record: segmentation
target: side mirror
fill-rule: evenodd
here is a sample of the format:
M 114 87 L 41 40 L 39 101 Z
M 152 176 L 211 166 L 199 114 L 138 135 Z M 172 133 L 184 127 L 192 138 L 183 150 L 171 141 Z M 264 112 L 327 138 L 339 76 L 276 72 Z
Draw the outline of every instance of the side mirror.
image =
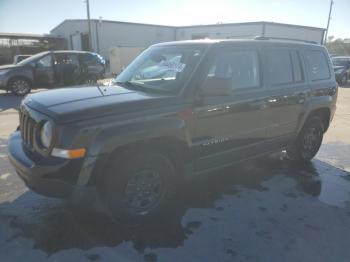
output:
M 207 78 L 201 88 L 200 95 L 205 96 L 203 97 L 218 96 L 228 96 L 232 94 L 232 80 L 229 78 L 209 77 L 211 78 Z

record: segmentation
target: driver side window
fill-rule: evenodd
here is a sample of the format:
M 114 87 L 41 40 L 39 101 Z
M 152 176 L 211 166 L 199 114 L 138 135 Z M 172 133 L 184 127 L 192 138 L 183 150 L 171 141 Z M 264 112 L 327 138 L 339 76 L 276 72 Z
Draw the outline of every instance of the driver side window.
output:
M 51 55 L 47 55 L 36 62 L 36 66 L 40 68 L 51 68 L 52 66 L 52 57 Z

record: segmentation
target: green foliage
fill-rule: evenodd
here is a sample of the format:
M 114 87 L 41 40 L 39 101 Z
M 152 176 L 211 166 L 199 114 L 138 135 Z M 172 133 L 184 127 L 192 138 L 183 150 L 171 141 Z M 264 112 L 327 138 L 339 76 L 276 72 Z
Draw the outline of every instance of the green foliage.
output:
M 341 55 L 350 56 L 350 40 L 348 39 L 344 39 L 338 38 L 340 39 L 332 40 L 334 39 L 333 37 L 329 37 L 327 42 L 326 45 L 327 48 L 330 54 L 335 55 Z

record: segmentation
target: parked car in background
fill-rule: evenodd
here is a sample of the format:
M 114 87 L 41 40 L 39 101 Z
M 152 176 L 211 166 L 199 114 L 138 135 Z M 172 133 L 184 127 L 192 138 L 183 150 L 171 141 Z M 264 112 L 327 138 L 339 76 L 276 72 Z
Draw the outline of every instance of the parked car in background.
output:
M 171 208 L 169 202 L 176 192 L 181 193 L 178 184 L 184 179 L 230 165 L 237 162 L 286 149 L 289 158 L 298 162 L 308 162 L 316 155 L 335 112 L 337 96 L 337 85 L 329 56 L 325 47 L 314 44 L 291 41 L 256 40 L 204 40 L 172 42 L 154 45 L 143 52 L 108 86 L 85 87 L 79 90 L 72 88 L 42 92 L 26 96 L 20 107 L 20 127 L 9 139 L 9 158 L 18 174 L 31 189 L 46 196 L 68 198 L 77 203 L 93 193 L 112 218 L 127 221 L 147 220 Z M 148 68 L 152 75 L 139 75 Z M 167 77 L 162 77 L 165 69 L 169 72 Z
M 333 67 L 335 72 L 336 78 L 337 81 L 340 86 L 344 85 L 350 78 L 350 56 L 333 56 L 332 59 Z
M 33 55 L 15 55 L 14 58 L 13 64 L 16 64 L 25 59 L 30 57 L 31 56 Z
M 17 95 L 25 95 L 29 93 L 32 88 L 42 87 L 47 88 L 69 86 L 83 84 L 94 84 L 98 79 L 102 78 L 105 72 L 105 61 L 100 55 L 91 52 L 75 51 L 47 51 L 32 56 L 14 65 L 6 65 L 0 66 L 0 88 L 12 92 Z

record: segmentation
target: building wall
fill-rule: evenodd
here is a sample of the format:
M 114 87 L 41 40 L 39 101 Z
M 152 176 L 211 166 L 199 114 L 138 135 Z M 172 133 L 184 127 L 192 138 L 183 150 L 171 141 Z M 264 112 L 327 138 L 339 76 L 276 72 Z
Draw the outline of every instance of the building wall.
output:
M 296 39 L 304 40 L 309 41 L 313 41 L 321 44 L 323 39 L 324 30 L 320 29 L 305 27 L 300 27 L 288 26 L 276 24 L 268 23 L 265 28 L 265 35 L 271 37 L 278 37 Z
M 175 39 L 175 28 L 171 27 L 138 24 L 120 23 L 106 21 L 100 22 L 97 20 L 91 20 L 92 50 L 99 53 L 104 57 L 108 59 L 110 49 L 116 47 L 131 47 L 146 48 L 151 45 L 159 42 L 174 41 Z M 75 36 L 88 33 L 88 25 L 86 20 L 67 20 L 60 25 L 52 30 L 50 34 L 66 38 L 70 49 L 74 49 L 81 50 L 81 48 L 77 48 L 71 43 L 76 41 L 70 41 L 75 39 Z
M 176 29 L 176 40 L 188 40 L 197 38 L 197 36 L 204 36 L 213 39 L 239 38 L 248 39 L 262 34 L 263 25 L 259 23 L 260 24 L 248 24 L 244 25 L 244 24 L 231 25 L 219 24 L 214 26 L 212 25 L 206 26 L 202 26 L 184 27 Z
M 156 43 L 171 41 L 175 41 L 175 32 L 174 28 L 170 27 L 147 25 L 134 24 L 122 23 L 108 22 L 108 21 L 100 23 L 97 21 L 95 21 L 94 25 L 94 33 L 96 33 L 96 28 L 98 32 L 99 45 L 96 41 L 97 39 L 93 37 L 95 44 L 94 42 L 95 49 L 93 50 L 99 51 L 102 56 L 107 57 L 109 56 L 109 50 L 114 47 L 130 47 L 145 48 Z
M 208 37 L 214 39 L 231 39 L 238 38 L 249 39 L 258 36 L 276 37 L 314 41 L 318 43 L 322 43 L 324 29 L 291 25 L 266 22 L 238 23 L 236 24 L 223 24 L 196 26 L 176 27 L 120 22 L 91 20 L 92 38 L 92 50 L 99 53 L 107 59 L 110 59 L 112 48 L 137 48 L 134 50 L 142 50 L 155 43 L 179 40 L 188 40 Z M 83 44 L 77 39 L 83 34 L 88 34 L 88 28 L 87 20 L 66 20 L 59 25 L 50 32 L 54 35 L 66 38 L 69 49 L 82 49 L 78 46 Z
M 86 34 L 87 32 L 88 34 L 88 24 L 86 20 L 66 20 L 59 25 L 51 31 L 51 34 L 62 37 L 66 39 L 67 39 L 68 47 L 70 49 L 72 49 L 71 37 L 79 35 L 82 33 Z

